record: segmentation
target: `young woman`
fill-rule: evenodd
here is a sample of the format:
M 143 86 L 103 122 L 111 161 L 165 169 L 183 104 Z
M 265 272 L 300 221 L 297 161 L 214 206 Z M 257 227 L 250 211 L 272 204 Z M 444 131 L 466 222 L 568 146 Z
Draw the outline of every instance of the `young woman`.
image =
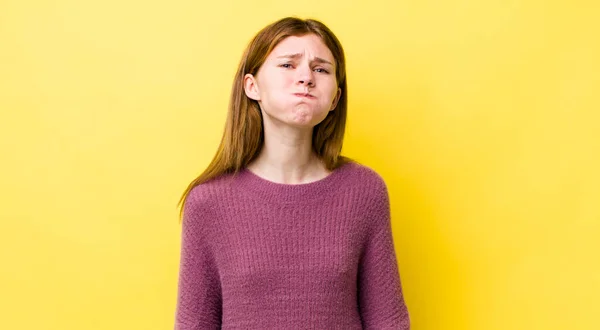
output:
M 403 296 L 391 228 L 388 190 L 381 176 L 368 167 L 341 155 L 347 108 L 347 94 L 344 51 L 338 40 L 328 27 L 316 20 L 287 17 L 265 27 L 252 40 L 244 53 L 234 81 L 224 135 L 215 157 L 206 170 L 189 185 L 182 197 L 182 236 L 175 329 L 410 329 L 409 315 Z

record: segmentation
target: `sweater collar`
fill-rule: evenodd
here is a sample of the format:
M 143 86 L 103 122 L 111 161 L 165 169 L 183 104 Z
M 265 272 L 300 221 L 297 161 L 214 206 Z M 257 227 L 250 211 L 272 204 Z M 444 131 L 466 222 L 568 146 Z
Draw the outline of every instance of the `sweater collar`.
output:
M 325 177 L 313 182 L 297 184 L 291 184 L 277 183 L 264 178 L 254 173 L 247 168 L 243 168 L 235 175 L 235 181 L 237 187 L 254 196 L 270 202 L 289 204 L 300 204 L 309 203 L 320 200 L 324 197 L 338 190 L 347 173 L 354 164 L 352 163 L 346 163 L 335 169 Z

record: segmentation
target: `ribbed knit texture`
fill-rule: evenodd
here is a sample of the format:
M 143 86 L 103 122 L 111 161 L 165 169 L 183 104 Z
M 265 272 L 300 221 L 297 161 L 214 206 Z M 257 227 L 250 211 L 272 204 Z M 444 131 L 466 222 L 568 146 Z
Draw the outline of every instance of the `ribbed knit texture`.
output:
M 266 180 L 245 168 L 236 174 L 226 174 L 193 188 L 185 203 L 181 236 L 181 252 L 175 325 L 175 330 L 210 329 L 399 329 L 410 329 L 409 314 L 404 300 L 391 228 L 388 190 L 382 177 L 369 167 L 358 163 L 347 163 L 321 180 L 303 184 L 282 184 Z

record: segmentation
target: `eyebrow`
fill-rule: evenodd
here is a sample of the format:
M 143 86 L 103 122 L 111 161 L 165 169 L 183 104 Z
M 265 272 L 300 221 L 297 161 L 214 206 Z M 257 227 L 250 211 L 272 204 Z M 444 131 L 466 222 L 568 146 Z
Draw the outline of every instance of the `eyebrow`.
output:
M 302 57 L 304 55 L 301 53 L 296 53 L 294 54 L 288 54 L 279 56 L 276 58 L 290 58 L 294 59 Z M 325 63 L 333 66 L 333 64 L 329 61 L 325 59 L 319 57 L 315 57 L 314 61 L 317 62 L 321 63 Z

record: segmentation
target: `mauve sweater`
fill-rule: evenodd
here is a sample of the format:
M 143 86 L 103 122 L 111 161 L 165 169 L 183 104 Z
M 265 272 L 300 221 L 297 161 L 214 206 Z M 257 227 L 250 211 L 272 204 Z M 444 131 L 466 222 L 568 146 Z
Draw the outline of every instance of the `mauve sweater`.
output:
M 229 173 L 194 187 L 184 205 L 181 238 L 181 249 L 175 322 L 175 330 L 210 329 L 402 329 L 410 329 L 409 315 L 403 295 L 391 228 L 388 190 L 382 177 L 372 169 L 357 162 L 352 162 L 339 167 L 322 180 L 301 184 L 282 184 L 267 180 L 245 168 L 236 174 Z

